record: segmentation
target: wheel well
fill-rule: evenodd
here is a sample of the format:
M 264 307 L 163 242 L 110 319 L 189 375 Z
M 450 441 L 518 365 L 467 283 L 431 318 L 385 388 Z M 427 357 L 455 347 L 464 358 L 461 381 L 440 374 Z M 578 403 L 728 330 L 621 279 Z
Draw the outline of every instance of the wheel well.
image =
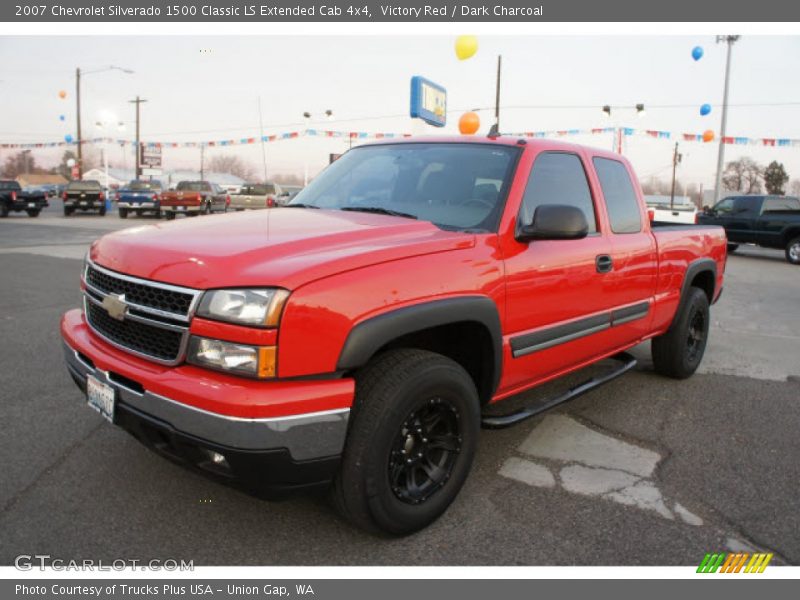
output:
M 482 405 L 488 403 L 493 393 L 494 372 L 493 341 L 489 330 L 481 323 L 464 321 L 433 327 L 400 336 L 380 348 L 376 354 L 398 348 L 414 348 L 426 350 L 446 356 L 461 365 L 473 379 Z
M 793 228 L 784 232 L 782 239 L 782 245 L 785 246 L 787 245 L 789 241 L 795 237 L 800 236 L 800 228 Z
M 690 284 L 691 287 L 696 287 L 704 291 L 708 298 L 709 304 L 713 302 L 715 283 L 714 274 L 710 271 L 706 270 L 699 273 L 693 278 Z

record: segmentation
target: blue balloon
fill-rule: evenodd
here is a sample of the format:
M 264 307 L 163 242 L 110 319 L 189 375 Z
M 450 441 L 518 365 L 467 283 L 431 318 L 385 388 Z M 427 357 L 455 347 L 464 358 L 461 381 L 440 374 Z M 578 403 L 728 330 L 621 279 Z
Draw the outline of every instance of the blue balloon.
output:
M 59 120 L 63 122 L 64 120 L 65 122 L 65 115 L 61 114 L 63 115 L 59 115 Z
M 68 134 L 64 136 L 64 140 L 68 143 L 72 143 L 73 139 L 73 136 L 70 134 Z
M 693 59 L 696 61 L 700 60 L 703 56 L 704 55 L 704 51 L 702 47 L 698 46 L 697 46 L 695 47 L 694 47 L 691 54 Z
M 712 109 L 711 105 L 706 103 L 707 104 L 703 104 L 700 108 L 700 114 L 701 116 L 705 116 L 711 113 Z

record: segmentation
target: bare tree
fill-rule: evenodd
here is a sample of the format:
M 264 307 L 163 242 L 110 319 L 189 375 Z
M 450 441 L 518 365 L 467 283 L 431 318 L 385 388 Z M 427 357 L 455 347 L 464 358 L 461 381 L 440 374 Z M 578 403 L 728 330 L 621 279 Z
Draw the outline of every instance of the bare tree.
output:
M 36 163 L 35 159 L 30 150 L 24 150 L 6 157 L 2 169 L 2 177 L 9 179 L 13 179 L 23 174 L 31 174 L 46 173 L 46 170 L 39 167 Z
M 303 183 L 303 177 L 297 174 L 293 173 L 288 174 L 285 173 L 281 174 L 276 174 L 273 178 L 274 181 L 279 184 L 298 186 L 301 186 Z
M 762 191 L 763 169 L 752 159 L 748 157 L 743 157 L 737 161 L 732 161 L 727 164 L 723 173 L 723 186 L 726 190 L 740 192 L 746 194 L 760 193 Z
M 208 163 L 207 170 L 219 173 L 228 173 L 246 180 L 250 180 L 254 179 L 255 168 L 250 163 L 246 162 L 236 155 L 226 154 L 212 156 Z
M 800 179 L 795 179 L 790 182 L 788 186 L 789 194 L 796 196 L 800 196 Z

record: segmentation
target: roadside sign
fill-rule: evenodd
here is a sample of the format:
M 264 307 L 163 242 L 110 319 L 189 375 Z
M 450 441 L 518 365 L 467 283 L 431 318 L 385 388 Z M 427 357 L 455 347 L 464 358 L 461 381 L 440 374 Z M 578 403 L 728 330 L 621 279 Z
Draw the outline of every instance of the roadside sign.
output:
M 144 176 L 155 176 L 160 175 L 163 173 L 162 169 L 158 168 L 142 168 L 140 173 Z
M 162 163 L 162 157 L 161 146 L 142 145 L 140 152 L 140 164 L 143 174 L 146 169 L 161 169 Z
M 411 118 L 419 118 L 429 124 L 438 127 L 444 127 L 446 123 L 447 103 L 447 93 L 445 88 L 421 76 L 413 76 L 411 80 L 411 91 L 410 114 Z

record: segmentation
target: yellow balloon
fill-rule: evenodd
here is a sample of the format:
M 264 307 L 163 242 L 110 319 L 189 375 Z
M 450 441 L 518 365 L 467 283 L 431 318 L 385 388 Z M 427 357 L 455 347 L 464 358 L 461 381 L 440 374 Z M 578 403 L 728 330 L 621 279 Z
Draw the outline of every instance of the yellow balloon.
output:
M 459 60 L 465 60 L 470 58 L 475 55 L 478 49 L 478 42 L 476 37 L 471 35 L 458 36 L 455 43 L 455 51 Z

